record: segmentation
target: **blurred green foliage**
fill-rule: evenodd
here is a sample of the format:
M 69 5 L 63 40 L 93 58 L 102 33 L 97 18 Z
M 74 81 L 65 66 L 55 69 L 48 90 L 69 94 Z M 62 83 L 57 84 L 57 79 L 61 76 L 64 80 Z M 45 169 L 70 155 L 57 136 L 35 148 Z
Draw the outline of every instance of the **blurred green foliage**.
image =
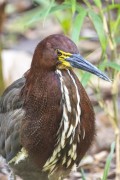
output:
M 100 44 L 102 50 L 101 63 L 104 63 L 104 69 L 105 68 L 111 67 L 112 71 L 119 71 L 118 63 L 117 65 L 117 60 L 119 57 L 117 53 L 117 47 L 120 43 L 118 40 L 120 37 L 119 31 L 120 27 L 120 4 L 116 4 L 113 0 L 111 4 L 108 0 L 103 5 L 102 0 L 93 0 L 92 6 L 91 3 L 87 0 L 83 0 L 84 4 L 79 3 L 75 0 L 66 0 L 59 4 L 54 0 L 35 0 L 32 2 L 37 3 L 37 7 L 33 9 L 26 12 L 22 14 L 22 16 L 16 19 L 14 23 L 12 23 L 11 28 L 14 31 L 24 32 L 25 31 L 29 28 L 34 26 L 38 22 L 42 21 L 44 26 L 46 19 L 53 18 L 57 20 L 61 27 L 64 33 L 70 36 L 73 41 L 74 41 L 77 45 L 81 38 L 82 39 L 90 39 L 90 37 L 83 37 L 80 35 L 81 29 L 86 18 L 88 18 L 91 23 L 92 21 L 93 27 L 96 31 Z M 91 79 L 89 78 L 85 77 L 85 81 L 83 77 L 82 78 L 82 82 L 84 86 L 87 84 L 87 80 Z M 107 49 L 109 46 L 111 53 L 111 57 L 109 58 L 107 53 Z M 111 15 L 112 11 L 115 11 L 115 17 L 114 19 Z M 89 76 L 89 74 L 83 73 L 81 74 L 88 76 Z M 111 62 L 112 62 L 112 66 L 107 65 Z M 105 63 L 106 61 L 109 63 Z
M 81 36 L 81 30 L 84 23 L 86 19 L 92 23 L 93 27 L 97 34 L 99 43 L 100 43 L 100 47 L 102 51 L 99 66 L 103 70 L 109 72 L 113 81 L 111 89 L 112 96 L 113 112 L 112 116 L 102 96 L 102 92 L 100 91 L 99 86 L 94 92 L 101 94 L 101 99 L 98 104 L 103 108 L 111 122 L 115 131 L 116 137 L 116 147 L 117 155 L 116 159 L 117 159 L 116 167 L 119 168 L 120 164 L 119 160 L 120 156 L 119 152 L 120 145 L 118 140 L 120 136 L 120 133 L 118 125 L 118 106 L 117 102 L 118 94 L 118 84 L 120 72 L 120 57 L 118 52 L 118 48 L 120 44 L 120 3 L 115 3 L 114 0 L 110 1 L 93 0 L 92 4 L 87 0 L 83 0 L 83 5 L 75 0 L 66 0 L 61 3 L 59 3 L 54 0 L 35 0 L 32 2 L 37 3 L 36 8 L 30 10 L 24 13 L 12 23 L 10 28 L 13 32 L 17 31 L 19 32 L 23 32 L 30 28 L 35 26 L 38 22 L 42 21 L 44 26 L 46 19 L 53 18 L 58 22 L 62 29 L 65 34 L 70 36 L 73 41 L 77 44 L 82 39 L 90 40 L 90 36 L 84 37 Z M 84 72 L 80 73 L 80 77 L 83 85 L 85 86 L 89 83 L 91 83 L 91 74 Z M 103 177 L 104 180 L 107 178 L 108 171 L 111 158 L 108 158 L 106 168 Z M 112 155 L 113 153 L 113 145 L 112 147 Z M 109 48 L 109 53 L 107 52 Z

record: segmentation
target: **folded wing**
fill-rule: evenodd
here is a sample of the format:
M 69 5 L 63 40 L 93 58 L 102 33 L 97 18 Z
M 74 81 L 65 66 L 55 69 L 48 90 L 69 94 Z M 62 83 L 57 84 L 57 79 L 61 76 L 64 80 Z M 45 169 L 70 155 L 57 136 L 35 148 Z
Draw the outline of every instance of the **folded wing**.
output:
M 20 94 L 21 90 L 25 83 L 25 79 L 24 77 L 19 79 L 12 84 L 5 90 L 3 94 L 0 98 L 0 153 L 8 162 L 13 158 L 16 156 L 16 155 L 20 150 L 22 146 L 20 142 L 20 128 L 22 120 L 24 116 L 23 104 L 23 100 L 21 98 Z

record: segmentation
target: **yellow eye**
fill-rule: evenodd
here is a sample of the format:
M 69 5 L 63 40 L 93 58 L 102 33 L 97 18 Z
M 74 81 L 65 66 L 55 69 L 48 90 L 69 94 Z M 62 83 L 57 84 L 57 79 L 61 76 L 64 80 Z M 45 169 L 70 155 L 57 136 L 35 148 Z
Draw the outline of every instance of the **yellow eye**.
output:
M 62 54 L 58 48 L 57 50 L 57 55 L 59 56 L 63 55 Z

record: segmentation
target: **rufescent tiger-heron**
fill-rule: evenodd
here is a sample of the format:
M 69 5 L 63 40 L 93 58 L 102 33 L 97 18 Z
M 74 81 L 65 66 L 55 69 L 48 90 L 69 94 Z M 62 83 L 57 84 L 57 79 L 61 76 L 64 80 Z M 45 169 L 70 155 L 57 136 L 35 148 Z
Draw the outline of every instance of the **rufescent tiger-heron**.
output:
M 26 72 L 24 76 L 16 81 L 5 90 L 0 100 L 0 153 L 7 161 L 12 168 L 14 173 L 18 175 L 25 180 L 52 179 L 56 180 L 60 177 L 64 177 L 68 175 L 74 165 L 78 165 L 81 160 L 92 143 L 95 133 L 95 119 L 93 109 L 85 90 L 72 69 L 73 67 L 87 71 L 107 81 L 111 80 L 97 68 L 87 61 L 80 55 L 77 47 L 68 37 L 58 34 L 48 36 L 37 45 L 34 53 L 30 69 Z

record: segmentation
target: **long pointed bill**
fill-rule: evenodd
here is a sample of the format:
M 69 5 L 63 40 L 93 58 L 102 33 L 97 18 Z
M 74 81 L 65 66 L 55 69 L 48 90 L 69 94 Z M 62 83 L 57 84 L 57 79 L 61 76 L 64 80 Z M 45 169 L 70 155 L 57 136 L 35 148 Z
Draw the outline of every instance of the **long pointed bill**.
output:
M 73 54 L 70 56 L 65 58 L 65 60 L 71 64 L 71 66 L 76 68 L 84 70 L 96 75 L 97 76 L 102 79 L 110 82 L 112 81 L 106 76 L 108 75 L 106 75 L 102 72 L 96 67 L 89 62 L 84 59 L 80 54 Z

